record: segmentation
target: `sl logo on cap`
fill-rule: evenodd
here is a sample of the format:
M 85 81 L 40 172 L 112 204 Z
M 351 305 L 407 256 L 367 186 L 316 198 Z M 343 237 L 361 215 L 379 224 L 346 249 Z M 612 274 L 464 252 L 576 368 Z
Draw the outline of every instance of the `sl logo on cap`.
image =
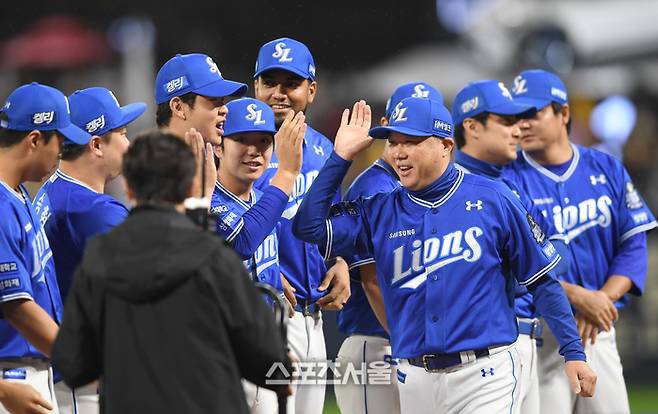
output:
M 395 107 L 393 112 L 391 116 L 391 121 L 397 123 L 403 122 L 408 120 L 408 119 L 405 115 L 406 112 L 408 108 L 402 106 L 402 101 L 395 106 Z
M 11 102 L 9 101 L 7 101 L 4 105 L 2 109 L 3 110 L 9 109 L 11 105 Z
M 44 112 L 34 113 L 32 119 L 34 124 L 36 125 L 49 124 L 54 120 L 54 111 L 49 111 L 51 112 Z
M 526 85 L 527 80 L 523 78 L 523 77 L 519 75 L 514 80 L 513 92 L 517 95 L 520 94 L 528 92 Z
M 511 100 L 513 99 L 512 96 L 509 91 L 502 82 L 499 82 L 498 85 L 500 89 L 503 96 Z
M 101 116 L 97 118 L 92 120 L 85 125 L 85 130 L 86 128 L 87 132 L 91 134 L 100 129 L 104 128 L 105 124 L 105 120 L 104 115 L 101 115 Z
M 294 59 L 288 56 L 291 50 L 291 48 L 287 48 L 284 46 L 286 46 L 285 42 L 280 42 L 275 45 L 275 51 L 272 55 L 272 57 L 277 58 L 281 63 L 286 62 L 290 62 Z
M 206 63 L 209 65 L 209 69 L 211 73 L 217 73 L 221 78 L 221 73 L 217 65 L 213 60 L 212 58 L 208 56 L 206 59 Z
M 245 119 L 249 121 L 253 121 L 254 126 L 255 125 L 261 125 L 265 123 L 265 120 L 262 119 L 262 110 L 256 110 L 257 106 L 257 105 L 252 103 L 248 105 L 246 109 L 247 109 L 248 113 L 245 117 Z
M 424 88 L 426 87 L 422 84 L 418 84 L 414 86 L 414 93 L 410 96 L 413 97 L 428 98 L 429 96 L 429 91 Z

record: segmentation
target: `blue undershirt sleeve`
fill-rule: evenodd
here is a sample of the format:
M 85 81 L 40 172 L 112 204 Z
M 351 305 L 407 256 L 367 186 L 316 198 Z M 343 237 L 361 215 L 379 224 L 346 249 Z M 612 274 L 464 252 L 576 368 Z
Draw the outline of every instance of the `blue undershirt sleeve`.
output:
M 533 296 L 534 303 L 538 311 L 545 320 L 560 345 L 559 354 L 563 356 L 566 361 L 586 361 L 586 356 L 583 350 L 582 343 L 578 333 L 573 313 L 565 294 L 561 286 L 558 281 L 547 275 L 545 275 L 536 282 L 527 287 Z
M 645 285 L 648 266 L 646 232 L 640 232 L 628 238 L 622 243 L 609 268 L 608 275 L 620 275 L 628 277 L 633 283 L 629 293 L 638 296 L 642 295 Z

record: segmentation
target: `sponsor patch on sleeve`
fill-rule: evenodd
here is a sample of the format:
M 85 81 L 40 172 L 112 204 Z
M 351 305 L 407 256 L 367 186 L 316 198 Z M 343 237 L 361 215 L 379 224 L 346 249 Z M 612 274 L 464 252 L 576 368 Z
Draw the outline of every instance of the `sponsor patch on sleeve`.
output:
M 343 215 L 358 216 L 359 212 L 356 203 L 352 202 L 348 202 L 344 201 L 333 205 L 330 210 L 329 215 L 331 217 L 337 217 Z
M 634 186 L 632 182 L 626 182 L 625 201 L 626 205 L 628 208 L 633 210 L 642 208 L 644 204 L 643 204 L 642 200 Z
M 530 213 L 527 213 L 527 220 L 529 224 L 532 235 L 536 242 L 541 245 L 546 241 L 546 236 L 545 234 L 539 225 L 534 219 Z

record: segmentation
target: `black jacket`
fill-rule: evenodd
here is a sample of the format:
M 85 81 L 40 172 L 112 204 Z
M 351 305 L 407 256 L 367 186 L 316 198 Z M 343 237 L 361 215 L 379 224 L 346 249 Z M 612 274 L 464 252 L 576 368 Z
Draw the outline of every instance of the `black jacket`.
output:
M 240 379 L 245 378 L 258 385 L 264 384 L 266 374 L 274 362 L 286 360 L 284 346 L 272 313 L 252 284 L 240 259 L 214 235 L 197 229 L 188 218 L 172 209 L 141 207 L 133 210 L 125 222 L 107 234 L 90 240 L 67 300 L 62 324 L 53 349 L 53 363 L 69 386 L 77 387 L 101 378 L 101 411 L 107 413 L 246 413 L 247 409 Z

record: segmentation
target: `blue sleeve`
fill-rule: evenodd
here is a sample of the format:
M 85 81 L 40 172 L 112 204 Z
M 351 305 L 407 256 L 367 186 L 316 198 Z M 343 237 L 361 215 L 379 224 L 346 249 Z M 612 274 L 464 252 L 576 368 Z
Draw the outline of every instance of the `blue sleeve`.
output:
M 20 223 L 10 221 L 13 217 L 8 211 L 4 211 L 4 217 L 0 217 L 0 302 L 5 302 L 18 299 L 33 299 L 33 294 L 30 273 L 25 265 L 34 258 L 30 257 L 26 257 L 21 249 L 21 227 Z
M 633 294 L 637 296 L 641 296 L 644 290 L 648 268 L 647 255 L 647 247 L 646 232 L 641 232 L 630 237 L 623 242 L 609 267 L 608 276 L 613 275 L 621 275 L 629 278 L 633 284 L 629 293 Z
M 536 283 L 527 286 L 532 295 L 535 306 L 546 322 L 560 345 L 559 354 L 563 356 L 566 361 L 586 361 L 586 356 L 583 350 L 582 343 L 577 330 L 573 313 L 565 294 L 560 284 L 554 279 L 550 277 L 544 277 Z
M 507 237 L 503 242 L 511 272 L 515 276 L 520 285 L 525 286 L 532 284 L 549 272 L 553 270 L 561 259 L 553 245 L 548 239 L 540 226 L 511 191 L 501 188 L 499 194 L 502 205 L 503 218 L 508 225 Z
M 368 233 L 363 218 L 363 208 L 361 200 L 350 202 L 341 202 L 332 206 L 332 201 L 351 163 L 343 159 L 334 152 L 332 153 L 304 198 L 292 223 L 294 235 L 304 241 L 318 245 L 321 253 L 326 260 L 331 257 L 358 254 L 369 254 Z
M 244 260 L 249 259 L 272 231 L 276 226 L 288 202 L 288 196 L 278 188 L 274 186 L 269 186 L 265 188 L 260 199 L 246 212 L 242 216 L 238 224 L 232 233 L 227 239 L 237 254 Z
M 618 218 L 618 226 L 620 234 L 620 243 L 624 242 L 635 234 L 646 232 L 658 226 L 655 218 L 646 203 L 642 198 L 638 191 L 634 186 L 628 173 L 622 165 L 618 163 L 619 172 L 618 176 L 621 181 L 616 184 L 619 189 L 617 194 Z

